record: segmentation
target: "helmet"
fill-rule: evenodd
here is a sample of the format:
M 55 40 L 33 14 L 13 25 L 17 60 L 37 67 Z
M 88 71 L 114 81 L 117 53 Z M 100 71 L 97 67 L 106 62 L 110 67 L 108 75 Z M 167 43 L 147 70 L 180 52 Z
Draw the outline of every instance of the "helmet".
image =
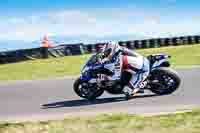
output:
M 114 42 L 110 42 L 112 41 L 108 42 L 104 45 L 103 50 L 104 56 L 106 57 L 114 55 L 114 53 L 116 53 L 119 49 L 119 47 L 118 43 Z
M 99 44 L 98 43 L 96 47 L 97 53 L 103 53 L 104 43 L 100 43 Z

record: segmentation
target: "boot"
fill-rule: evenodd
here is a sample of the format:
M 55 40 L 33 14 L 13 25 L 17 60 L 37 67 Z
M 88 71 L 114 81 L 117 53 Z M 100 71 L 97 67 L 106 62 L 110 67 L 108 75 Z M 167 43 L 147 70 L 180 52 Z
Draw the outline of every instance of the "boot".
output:
M 129 88 L 131 87 L 126 86 L 123 88 L 123 92 L 125 96 L 125 99 L 128 100 L 132 97 L 133 93 L 133 89 Z

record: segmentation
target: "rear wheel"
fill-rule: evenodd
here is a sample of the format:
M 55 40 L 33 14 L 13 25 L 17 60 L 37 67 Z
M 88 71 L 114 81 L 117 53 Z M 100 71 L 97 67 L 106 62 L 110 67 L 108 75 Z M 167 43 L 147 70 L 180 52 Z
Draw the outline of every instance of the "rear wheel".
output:
M 91 84 L 84 82 L 81 81 L 79 77 L 74 83 L 73 88 L 76 94 L 81 97 L 89 100 L 95 100 L 96 98 L 101 96 L 104 92 L 104 90 L 102 89 L 97 88 L 96 84 Z
M 173 70 L 169 68 L 163 68 L 165 67 L 154 70 L 151 74 L 150 81 L 150 90 L 154 93 L 155 93 L 159 95 L 165 95 L 170 94 L 177 90 L 180 85 L 181 81 L 181 80 L 179 76 L 176 71 Z

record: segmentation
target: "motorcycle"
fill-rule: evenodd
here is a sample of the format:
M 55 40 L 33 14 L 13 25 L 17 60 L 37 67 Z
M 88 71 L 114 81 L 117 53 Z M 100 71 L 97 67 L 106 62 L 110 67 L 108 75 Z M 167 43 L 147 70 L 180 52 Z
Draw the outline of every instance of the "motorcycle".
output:
M 82 98 L 89 100 L 94 100 L 102 95 L 105 91 L 109 93 L 114 95 L 118 95 L 123 94 L 123 89 L 128 83 L 131 77 L 131 75 L 129 72 L 121 70 L 122 66 L 122 57 L 119 57 L 116 64 L 113 66 L 109 64 L 105 64 L 99 63 L 99 58 L 98 54 L 95 54 L 87 61 L 83 68 L 82 68 L 80 77 L 76 79 L 74 83 L 73 88 L 76 94 Z M 177 90 L 180 86 L 181 80 L 177 72 L 174 70 L 170 68 L 170 64 L 169 60 L 171 56 L 164 54 L 157 54 L 155 55 L 151 55 L 147 57 L 150 63 L 150 73 L 146 80 L 145 81 L 146 85 L 141 89 L 146 89 L 158 95 L 165 95 L 170 94 Z M 114 69 L 111 67 L 115 67 L 114 72 L 110 70 Z M 113 78 L 108 78 L 111 77 Z

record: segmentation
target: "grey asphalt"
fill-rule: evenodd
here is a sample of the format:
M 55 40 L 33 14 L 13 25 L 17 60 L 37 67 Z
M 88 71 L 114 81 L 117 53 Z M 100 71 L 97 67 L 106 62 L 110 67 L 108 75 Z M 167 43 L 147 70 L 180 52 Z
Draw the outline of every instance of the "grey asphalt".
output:
M 144 95 L 139 95 L 129 101 L 125 101 L 123 97 L 118 95 L 116 96 L 105 93 L 101 98 L 96 101 L 92 103 L 80 98 L 74 93 L 72 88 L 73 80 L 67 79 L 46 80 L 30 81 L 20 81 L 13 83 L 6 83 L 0 84 L 0 121 L 32 121 L 39 120 L 62 119 L 68 117 L 85 116 L 94 115 L 104 113 L 119 113 L 142 114 L 151 114 L 163 112 L 167 112 L 180 111 L 200 107 L 200 71 L 199 67 L 194 69 L 187 69 L 177 70 L 181 77 L 182 81 L 180 88 L 176 92 L 171 95 L 163 96 L 156 96 L 147 91 Z

